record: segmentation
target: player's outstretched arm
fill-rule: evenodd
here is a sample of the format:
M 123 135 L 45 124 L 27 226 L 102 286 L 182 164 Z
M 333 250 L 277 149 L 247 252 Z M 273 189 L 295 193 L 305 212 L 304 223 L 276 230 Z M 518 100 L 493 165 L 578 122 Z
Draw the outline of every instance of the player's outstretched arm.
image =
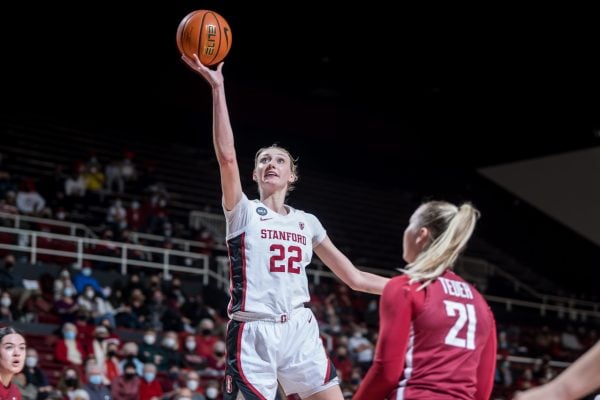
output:
M 381 294 L 385 285 L 390 280 L 388 278 L 360 270 L 354 266 L 350 260 L 333 244 L 329 237 L 326 237 L 318 246 L 314 248 L 314 251 L 322 262 L 338 277 L 352 289 L 363 292 L 377 294 Z
M 193 70 L 204 78 L 210 85 L 212 90 L 213 106 L 213 143 L 216 157 L 219 164 L 224 205 L 227 210 L 231 210 L 238 203 L 242 196 L 242 190 L 241 181 L 234 143 L 234 138 L 227 107 L 224 85 L 224 78 L 222 72 L 223 62 L 219 63 L 216 69 L 212 69 L 204 66 L 201 62 L 195 53 L 193 59 L 182 55 L 182 60 Z
M 513 400 L 567 400 L 578 399 L 591 393 L 600 387 L 600 340 L 591 348 L 559 375 L 549 382 L 541 386 L 518 393 Z

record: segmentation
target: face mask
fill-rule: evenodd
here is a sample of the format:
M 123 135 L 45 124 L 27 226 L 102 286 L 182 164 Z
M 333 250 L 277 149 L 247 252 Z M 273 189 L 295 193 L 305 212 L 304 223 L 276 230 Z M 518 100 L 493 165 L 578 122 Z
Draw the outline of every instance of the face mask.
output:
M 83 275 L 88 276 L 90 276 L 92 271 L 91 272 L 91 268 L 87 267 L 83 268 L 82 271 Z
M 91 375 L 89 378 L 89 382 L 94 385 L 100 385 L 102 381 L 102 377 L 99 375 Z
M 75 387 L 77 384 L 77 379 L 75 378 L 66 378 L 65 380 L 65 384 L 69 387 Z
M 65 339 L 70 340 L 75 339 L 76 334 L 75 333 L 74 331 L 67 331 L 63 333 Z
M 208 387 L 210 388 L 207 388 L 205 393 L 207 398 L 212 399 L 216 399 L 218 394 L 218 389 L 213 387 Z
M 2 297 L 0 300 L 0 304 L 4 307 L 10 307 L 11 303 L 11 299 L 8 297 Z
M 202 335 L 204 336 L 208 336 L 211 335 L 212 331 L 211 329 L 203 329 L 202 331 Z
M 192 391 L 196 391 L 199 385 L 199 382 L 196 380 L 188 380 L 187 383 L 187 387 Z
M 31 357 L 26 357 L 26 363 L 27 367 L 33 368 L 34 367 L 37 365 L 37 361 L 38 361 L 37 357 L 29 356 Z
M 117 353 L 115 352 L 117 351 L 112 350 L 107 352 L 108 357 L 115 357 Z
M 151 372 L 147 372 L 145 373 L 144 374 L 144 379 L 148 382 L 150 383 L 151 382 L 155 379 L 155 373 Z
M 155 336 L 151 335 L 145 335 L 144 338 L 144 342 L 149 345 L 153 345 L 154 344 L 156 339 Z
M 68 297 L 71 297 L 74 293 L 73 289 L 69 287 L 68 287 L 64 289 L 64 295 Z
M 187 349 L 190 350 L 194 350 L 196 347 L 196 342 L 188 341 L 186 341 L 186 345 L 185 343 Z
M 175 340 L 172 338 L 165 338 L 163 342 L 163 344 L 165 347 L 172 348 L 175 346 Z
M 126 380 L 130 380 L 134 378 L 136 374 L 137 373 L 133 373 L 129 372 L 127 373 L 125 373 L 124 376 Z

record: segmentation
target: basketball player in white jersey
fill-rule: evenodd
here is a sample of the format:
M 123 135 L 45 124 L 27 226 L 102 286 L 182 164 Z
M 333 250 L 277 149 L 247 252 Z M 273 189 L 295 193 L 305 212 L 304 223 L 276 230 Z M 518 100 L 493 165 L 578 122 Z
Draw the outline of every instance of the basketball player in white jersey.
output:
M 379 295 L 389 279 L 358 270 L 328 237 L 324 228 L 315 216 L 293 208 L 284 203 L 287 194 L 297 179 L 296 165 L 288 150 L 275 146 L 260 149 L 256 154 L 253 179 L 258 185 L 260 200 L 249 200 L 243 192 L 226 101 L 221 62 L 214 71 L 202 65 L 195 55 L 193 59 L 183 57 L 184 62 L 207 80 L 212 89 L 213 107 L 213 143 L 221 174 L 222 202 L 227 223 L 227 239 L 230 260 L 231 298 L 228 310 L 230 319 L 227 334 L 227 367 L 224 385 L 224 400 L 234 399 L 240 391 L 246 400 L 275 398 L 278 382 L 287 394 L 297 393 L 302 399 L 317 400 L 343 399 L 335 369 L 328 357 L 319 336 L 319 329 L 312 311 L 303 305 L 310 300 L 305 268 L 311 261 L 313 252 L 344 282 L 355 290 Z

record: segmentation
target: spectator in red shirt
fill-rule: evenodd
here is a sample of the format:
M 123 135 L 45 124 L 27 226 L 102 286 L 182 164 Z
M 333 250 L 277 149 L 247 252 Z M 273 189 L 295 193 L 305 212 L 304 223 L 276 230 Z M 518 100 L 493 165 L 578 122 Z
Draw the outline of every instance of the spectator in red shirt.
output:
M 140 382 L 139 393 L 139 400 L 154 400 L 161 399 L 164 393 L 162 388 L 159 382 L 156 378 L 157 369 L 155 364 L 149 363 L 145 363 L 143 370 L 143 374 L 142 378 Z

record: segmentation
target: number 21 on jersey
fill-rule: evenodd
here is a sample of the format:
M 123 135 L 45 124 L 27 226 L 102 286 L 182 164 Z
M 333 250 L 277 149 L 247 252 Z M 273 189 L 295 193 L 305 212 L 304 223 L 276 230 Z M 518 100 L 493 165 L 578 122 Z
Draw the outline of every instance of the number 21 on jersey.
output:
M 465 304 L 458 302 L 448 300 L 444 300 L 446 312 L 449 317 L 456 318 L 456 321 L 445 337 L 445 344 L 466 349 L 473 350 L 475 349 L 475 334 L 477 322 L 475 307 L 471 304 Z M 463 331 L 466 325 L 466 332 Z

